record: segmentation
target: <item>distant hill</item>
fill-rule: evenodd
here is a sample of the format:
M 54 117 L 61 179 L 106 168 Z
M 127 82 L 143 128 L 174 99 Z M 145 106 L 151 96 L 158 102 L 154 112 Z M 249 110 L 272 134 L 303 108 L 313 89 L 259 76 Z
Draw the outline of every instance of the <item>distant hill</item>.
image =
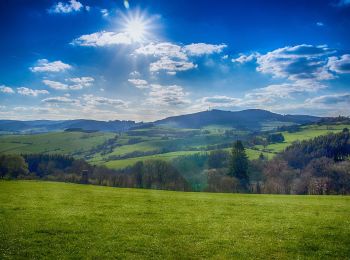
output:
M 322 118 L 318 117 L 305 115 L 283 115 L 259 109 L 248 109 L 250 110 L 236 111 L 231 111 L 213 110 L 184 115 L 169 117 L 162 120 L 155 121 L 154 124 L 159 125 L 166 125 L 174 127 L 187 128 L 200 128 L 211 125 L 221 125 L 241 129 L 260 130 L 265 124 L 279 123 L 279 125 L 292 124 L 299 124 L 315 122 L 319 121 Z
M 299 124 L 317 122 L 323 118 L 305 115 L 283 115 L 259 109 L 250 109 L 241 111 L 231 111 L 213 110 L 165 118 L 154 122 L 144 123 L 137 123 L 133 121 L 122 121 L 118 120 L 112 121 L 102 121 L 82 119 L 72 120 L 38 120 L 30 121 L 8 120 L 0 120 L 0 132 L 25 133 L 36 133 L 58 131 L 63 131 L 69 129 L 80 129 L 84 131 L 121 132 L 139 128 L 147 127 L 153 125 L 162 125 L 180 128 L 201 128 L 206 126 L 215 125 L 237 128 L 237 129 L 258 130 L 262 129 L 265 125 L 270 125 L 274 127 L 285 125 Z
M 140 125 L 140 123 L 136 123 L 133 121 L 122 121 L 118 120 L 112 121 L 103 121 L 80 119 L 75 120 L 39 120 L 29 121 L 7 120 L 0 120 L 0 132 L 28 133 L 37 133 L 57 131 L 63 131 L 69 129 L 80 129 L 83 131 L 91 131 L 114 132 L 119 132 L 126 131 L 133 127 Z

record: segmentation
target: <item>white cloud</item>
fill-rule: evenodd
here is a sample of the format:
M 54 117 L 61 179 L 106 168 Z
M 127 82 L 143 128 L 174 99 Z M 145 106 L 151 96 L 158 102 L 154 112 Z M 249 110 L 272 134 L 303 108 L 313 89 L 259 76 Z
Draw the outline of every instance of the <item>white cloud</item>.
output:
M 220 45 L 201 43 L 191 43 L 193 44 L 185 45 L 183 48 L 184 51 L 190 55 L 193 56 L 210 55 L 208 54 L 218 53 L 222 52 L 223 49 L 227 47 L 227 45 L 225 44 L 218 44 Z
M 132 77 L 137 78 L 141 76 L 141 73 L 137 71 L 134 71 L 130 73 L 129 76 Z
M 239 105 L 239 104 L 242 100 L 239 98 L 230 97 L 228 96 L 217 95 L 209 97 L 204 97 L 199 100 L 199 103 L 205 108 L 212 107 L 210 108 L 217 107 L 230 107 Z
M 93 82 L 94 82 L 94 78 L 90 77 L 78 77 L 74 78 L 70 78 L 65 80 L 71 82 L 75 84 L 69 86 L 69 89 L 75 90 L 79 90 L 84 88 L 92 86 Z
M 83 99 L 87 104 L 91 106 L 102 105 L 110 105 L 114 107 L 123 108 L 127 107 L 128 103 L 122 100 L 118 99 L 114 99 L 102 97 L 91 95 L 83 95 Z
M 325 95 L 309 99 L 306 100 L 306 103 L 310 105 L 338 105 L 336 104 L 350 105 L 350 93 L 343 93 L 339 94 Z
M 73 84 L 66 84 L 61 82 L 49 80 L 46 80 L 46 79 L 42 81 L 43 83 L 51 88 L 58 90 L 80 90 L 84 88 L 92 86 L 93 82 L 94 82 L 94 78 L 90 77 L 82 77 L 78 78 L 69 78 L 65 80 L 72 83 Z
M 240 54 L 240 56 L 238 58 L 234 59 L 232 59 L 232 62 L 237 62 L 242 64 L 245 63 L 250 62 L 254 60 L 256 60 L 256 58 L 260 56 L 260 54 L 255 52 L 256 53 L 249 54 L 251 55 Z
M 56 105 L 61 104 L 79 104 L 79 100 L 68 98 L 70 97 L 62 96 L 58 96 L 56 97 L 52 97 L 44 99 L 41 101 L 50 104 Z
M 189 70 L 195 68 L 197 68 L 197 65 L 191 62 L 183 60 L 178 60 L 180 61 L 173 60 L 168 57 L 162 57 L 161 59 L 150 64 L 150 71 L 153 72 L 157 72 L 162 70 L 170 72 L 170 75 L 174 75 L 177 71 L 184 71 Z
M 146 80 L 140 79 L 128 79 L 128 83 L 129 82 L 135 86 L 136 88 L 143 89 L 149 88 L 148 83 Z
M 0 88 L 0 92 L 8 94 L 12 94 L 15 93 L 13 89 L 12 88 L 7 86 L 1 85 Z
M 275 84 L 267 86 L 267 87 L 256 89 L 246 95 L 247 98 L 255 99 L 260 98 L 270 98 L 268 99 L 277 98 L 291 98 L 291 95 L 294 94 L 309 92 L 316 92 L 322 89 L 326 88 L 326 86 L 314 81 L 310 81 L 306 80 L 307 81 L 298 81 L 291 83 Z
M 31 67 L 30 68 L 31 71 L 34 72 L 57 72 L 64 71 L 68 69 L 71 69 L 72 67 L 71 65 L 63 63 L 62 61 L 58 61 L 50 62 L 46 59 L 41 59 L 37 61 L 37 66 Z
M 322 22 L 317 22 L 316 25 L 320 27 L 323 27 L 324 25 L 324 23 Z
M 49 12 L 54 13 L 63 13 L 67 14 L 68 13 L 80 11 L 83 6 L 79 1 L 73 0 L 71 0 L 67 3 L 59 2 L 52 6 L 49 10 Z
M 105 17 L 109 16 L 109 13 L 107 9 L 101 9 L 100 11 L 103 17 Z
M 346 73 L 350 73 L 350 56 L 349 54 L 345 54 L 340 57 L 330 57 L 328 61 L 328 63 L 329 69 L 337 73 L 343 74 Z
M 33 96 L 35 97 L 39 95 L 40 94 L 48 94 L 50 93 L 46 90 L 40 90 L 32 89 L 25 87 L 20 87 L 18 88 L 17 89 L 17 93 L 21 95 L 28 96 Z
M 164 42 L 160 43 L 151 43 L 145 46 L 139 48 L 135 50 L 135 53 L 138 54 L 147 55 L 151 55 L 155 57 L 168 57 L 181 59 L 186 60 L 188 59 L 187 55 L 184 53 L 181 46 L 168 42 Z
M 157 105 L 174 106 L 178 106 L 188 104 L 189 104 L 190 101 L 185 97 L 189 95 L 187 94 L 182 87 L 177 85 L 165 86 L 157 84 L 151 84 L 151 89 L 147 96 L 149 96 L 147 100 L 150 103 L 148 104 Z
M 335 51 L 329 49 L 327 46 L 316 46 L 303 44 L 298 46 L 280 48 L 257 57 L 257 62 L 259 65 L 257 69 L 259 72 L 271 74 L 276 77 L 287 78 L 291 80 L 299 80 L 308 79 L 321 80 L 332 79 L 333 75 L 327 71 L 327 56 Z
M 78 38 L 74 39 L 71 44 L 75 45 L 84 46 L 100 47 L 112 45 L 125 44 L 130 44 L 132 43 L 132 39 L 125 33 L 119 33 L 102 31 L 100 32 L 93 33 L 91 34 L 83 35 Z

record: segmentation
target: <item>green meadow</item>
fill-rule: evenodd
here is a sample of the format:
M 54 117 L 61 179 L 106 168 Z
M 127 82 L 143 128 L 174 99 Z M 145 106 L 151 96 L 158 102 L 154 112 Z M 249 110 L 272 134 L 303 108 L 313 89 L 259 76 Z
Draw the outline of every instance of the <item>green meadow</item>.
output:
M 228 194 L 177 192 L 153 190 L 113 188 L 108 187 L 36 181 L 0 181 L 0 259 L 63 259 L 70 258 L 109 259 L 113 258 L 140 259 L 198 259 L 203 258 L 228 259 L 347 259 L 350 254 L 350 197 L 342 196 L 305 196 Z
M 136 161 L 143 161 L 151 159 L 158 159 L 170 161 L 177 157 L 187 155 L 209 152 L 212 146 L 232 143 L 235 138 L 245 138 L 247 132 L 235 130 L 231 128 L 223 127 L 213 125 L 202 129 L 181 129 L 165 127 L 153 127 L 142 129 L 133 130 L 125 133 L 108 133 L 98 132 L 94 133 L 72 132 L 57 132 L 41 134 L 25 135 L 0 135 L 0 153 L 13 153 L 18 154 L 33 153 L 60 154 L 71 155 L 77 158 L 84 158 L 93 164 L 104 165 L 111 168 L 118 169 L 133 165 Z M 246 149 L 249 159 L 257 159 L 262 152 L 268 158 L 273 158 L 277 152 L 283 151 L 290 144 L 295 141 L 308 139 L 331 132 L 338 132 L 349 125 L 310 125 L 301 127 L 300 131 L 292 133 L 286 132 L 282 132 L 285 138 L 283 143 L 270 144 L 265 147 L 258 145 Z M 113 147 L 101 148 L 95 149 L 98 147 L 104 146 L 107 141 L 113 139 L 115 143 Z M 234 131 L 235 137 L 224 135 L 227 130 Z M 225 148 L 228 152 L 231 148 Z

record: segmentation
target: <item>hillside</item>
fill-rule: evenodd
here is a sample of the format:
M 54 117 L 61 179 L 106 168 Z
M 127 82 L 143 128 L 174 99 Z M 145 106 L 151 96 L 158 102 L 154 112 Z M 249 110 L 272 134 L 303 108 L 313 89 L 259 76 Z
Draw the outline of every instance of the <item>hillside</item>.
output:
M 200 128 L 211 125 L 221 125 L 239 129 L 260 130 L 265 125 L 269 123 L 275 123 L 275 126 L 279 126 L 291 124 L 298 124 L 315 122 L 321 119 L 318 117 L 302 115 L 283 115 L 270 112 L 265 110 L 255 109 L 248 109 L 250 110 L 236 111 L 235 112 L 229 111 L 215 110 L 205 111 L 197 113 L 166 118 L 167 119 L 160 120 L 153 122 L 157 125 L 166 125 L 174 127 L 187 128 Z
M 126 189 L 48 182 L 24 181 L 0 181 L 0 259 L 35 258 L 121 258 L 134 259 L 141 258 L 152 259 L 156 256 L 160 259 L 170 258 L 185 259 L 193 258 L 278 259 L 323 259 L 327 258 L 346 259 L 350 254 L 350 231 L 348 223 L 348 217 L 350 213 L 350 197 L 338 196 L 296 196 L 190 193 L 135 189 Z
M 202 128 L 206 126 L 216 125 L 247 130 L 261 130 L 266 126 L 273 128 L 284 125 L 298 124 L 315 122 L 322 119 L 318 117 L 302 115 L 282 115 L 263 110 L 255 109 L 236 111 L 236 112 L 217 110 L 205 111 L 197 113 L 165 118 L 154 122 L 144 123 L 137 123 L 133 121 L 122 121 L 118 120 L 112 121 L 102 121 L 82 119 L 72 120 L 39 120 L 29 121 L 7 120 L 0 120 L 0 133 L 39 133 L 57 131 L 63 131 L 67 129 L 81 129 L 87 131 L 121 132 L 142 127 L 148 127 L 154 125 L 163 125 L 180 128 L 190 128 L 195 129 Z

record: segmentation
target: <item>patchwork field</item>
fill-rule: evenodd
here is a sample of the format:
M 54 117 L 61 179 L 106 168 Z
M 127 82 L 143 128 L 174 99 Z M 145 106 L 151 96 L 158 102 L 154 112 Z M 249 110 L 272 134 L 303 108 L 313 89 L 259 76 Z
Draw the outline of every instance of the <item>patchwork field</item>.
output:
M 166 258 L 187 259 L 191 258 L 278 259 L 347 259 L 350 254 L 350 198 L 342 196 L 295 196 L 192 193 L 131 189 L 125 189 L 61 183 L 28 181 L 0 181 L 0 259 L 13 259 L 44 258 L 48 259 L 67 258 L 123 258 L 134 259 L 143 258 L 162 259 Z
M 55 153 L 71 155 L 77 158 L 83 158 L 94 164 L 101 165 L 116 169 L 133 165 L 137 161 L 142 161 L 150 159 L 159 159 L 169 161 L 179 156 L 190 155 L 207 152 L 223 145 L 229 146 L 234 140 L 241 139 L 245 139 L 248 133 L 246 132 L 213 125 L 202 129 L 177 129 L 166 127 L 154 127 L 134 130 L 126 133 L 108 133 L 98 132 L 94 133 L 72 132 L 59 132 L 29 135 L 0 135 L 0 153 Z M 285 138 L 285 142 L 267 145 L 266 147 L 259 145 L 246 149 L 247 154 L 250 159 L 257 159 L 261 153 L 269 158 L 273 158 L 276 153 L 281 151 L 293 142 L 297 140 L 303 140 L 308 139 L 331 132 L 338 132 L 350 125 L 309 125 L 301 128 L 300 131 L 292 133 L 286 132 L 282 132 Z M 231 148 L 222 148 L 228 151 Z

